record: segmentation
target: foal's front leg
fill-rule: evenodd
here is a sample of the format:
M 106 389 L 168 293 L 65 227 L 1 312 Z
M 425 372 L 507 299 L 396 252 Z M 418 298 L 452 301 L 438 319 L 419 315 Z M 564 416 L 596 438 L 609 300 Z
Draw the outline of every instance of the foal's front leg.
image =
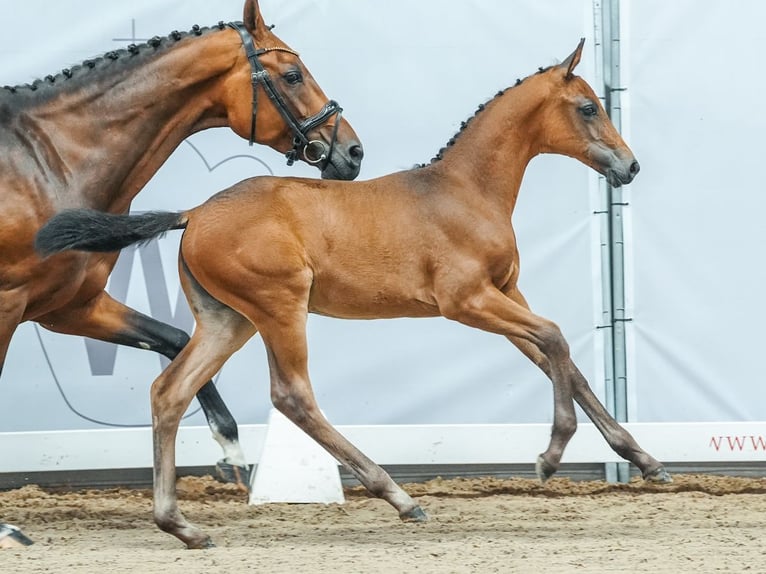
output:
M 487 286 L 451 304 L 443 305 L 447 317 L 484 330 L 504 335 L 547 374 L 553 383 L 554 403 L 554 420 L 549 446 L 537 459 L 537 474 L 543 482 L 559 469 L 562 455 L 577 426 L 574 399 L 578 401 L 602 433 L 613 450 L 637 466 L 648 479 L 665 481 L 670 479 L 661 464 L 642 449 L 628 432 L 615 421 L 600 404 L 570 357 L 568 344 L 555 324 L 532 313 L 520 293 L 516 290 L 509 292 L 507 296 L 492 286 Z
M 667 483 L 672 482 L 672 478 L 659 461 L 655 459 L 641 448 L 629 432 L 620 425 L 608 412 L 593 392 L 585 378 L 571 359 L 567 351 L 565 371 L 570 382 L 571 395 L 602 434 L 607 442 L 614 451 L 625 459 L 635 464 L 641 471 L 644 479 L 653 482 Z M 545 452 L 539 459 L 537 468 L 538 474 L 543 481 L 556 471 L 558 466 L 551 468 L 546 462 Z M 512 300 L 532 314 L 525 299 L 517 289 L 513 289 L 506 295 Z M 564 341 L 563 336 L 557 326 L 552 324 L 554 336 Z M 528 353 L 522 347 L 527 343 L 519 341 L 517 345 L 523 352 Z M 534 353 L 534 349 L 528 351 Z

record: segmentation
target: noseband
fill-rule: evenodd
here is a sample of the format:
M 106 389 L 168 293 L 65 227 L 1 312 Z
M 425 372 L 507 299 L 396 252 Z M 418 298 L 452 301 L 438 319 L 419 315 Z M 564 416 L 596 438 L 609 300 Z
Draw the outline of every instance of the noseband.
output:
M 227 25 L 236 30 L 240 36 L 252 70 L 251 77 L 253 93 L 251 128 L 249 142 L 252 146 L 255 140 L 256 116 L 258 101 L 258 85 L 260 84 L 293 133 L 293 147 L 286 155 L 288 165 L 292 165 L 301 152 L 306 163 L 315 164 L 329 162 L 332 155 L 343 110 L 335 100 L 329 100 L 318 113 L 299 121 L 287 106 L 286 102 L 275 86 L 268 72 L 259 61 L 259 55 L 276 50 L 297 54 L 288 48 L 278 47 L 256 49 L 252 37 L 241 22 L 231 22 Z M 308 133 L 328 120 L 335 115 L 335 122 L 329 147 L 321 140 L 309 140 Z

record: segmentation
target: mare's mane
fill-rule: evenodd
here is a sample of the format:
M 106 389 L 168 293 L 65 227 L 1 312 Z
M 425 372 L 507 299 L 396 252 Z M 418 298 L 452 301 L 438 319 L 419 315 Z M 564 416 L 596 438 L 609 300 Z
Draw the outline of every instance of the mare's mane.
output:
M 54 75 L 49 75 L 42 79 L 38 79 L 29 84 L 11 86 L 5 85 L 0 91 L 0 98 L 22 94 L 40 97 L 54 93 L 55 89 L 63 86 L 77 88 L 88 82 L 96 81 L 105 75 L 114 71 L 124 71 L 132 69 L 142 64 L 150 57 L 167 48 L 174 46 L 176 42 L 188 37 L 201 36 L 211 31 L 224 30 L 227 25 L 222 21 L 211 27 L 201 27 L 195 24 L 189 32 L 174 31 L 164 37 L 156 36 L 141 44 L 132 44 L 124 48 L 106 52 L 100 56 L 85 60 L 80 64 L 62 70 Z

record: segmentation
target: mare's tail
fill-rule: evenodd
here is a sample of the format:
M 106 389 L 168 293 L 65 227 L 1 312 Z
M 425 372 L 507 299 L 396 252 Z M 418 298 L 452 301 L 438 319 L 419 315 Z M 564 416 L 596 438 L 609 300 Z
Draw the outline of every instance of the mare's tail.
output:
M 160 236 L 170 230 L 185 228 L 188 220 L 184 213 L 164 212 L 150 212 L 134 215 L 118 215 L 105 213 L 89 209 L 74 209 L 60 212 L 48 221 L 37 233 L 35 241 L 35 249 L 43 257 L 68 250 L 77 250 L 93 252 L 107 252 L 116 251 L 135 243 L 143 243 Z

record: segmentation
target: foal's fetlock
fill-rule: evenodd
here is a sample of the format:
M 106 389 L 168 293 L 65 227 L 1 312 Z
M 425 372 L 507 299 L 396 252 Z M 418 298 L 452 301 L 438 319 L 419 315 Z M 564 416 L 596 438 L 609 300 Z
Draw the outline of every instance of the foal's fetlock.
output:
M 400 514 L 400 519 L 404 522 L 425 522 L 429 519 L 427 515 L 422 509 L 419 505 L 418 505 L 409 510 Z
M 643 474 L 643 479 L 647 482 L 662 484 L 669 484 L 673 482 L 672 476 L 669 474 L 663 466 L 661 466 L 651 471 L 649 471 Z
M 543 484 L 557 471 L 558 467 L 553 465 L 546 461 L 542 454 L 538 456 L 535 467 L 536 473 L 539 480 Z

